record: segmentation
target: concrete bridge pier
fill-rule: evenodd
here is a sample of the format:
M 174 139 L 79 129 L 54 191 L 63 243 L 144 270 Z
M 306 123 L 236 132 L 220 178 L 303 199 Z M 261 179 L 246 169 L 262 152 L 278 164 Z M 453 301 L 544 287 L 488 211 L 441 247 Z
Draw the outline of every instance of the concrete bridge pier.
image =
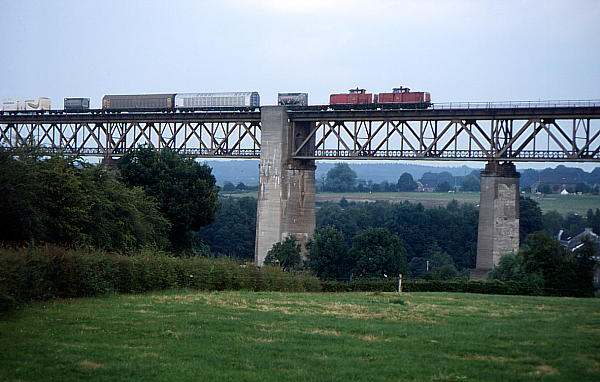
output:
M 501 255 L 508 253 L 517 252 L 519 248 L 519 179 L 520 175 L 516 170 L 514 164 L 509 162 L 501 163 L 492 161 L 486 164 L 485 170 L 481 172 L 481 184 L 478 231 L 476 268 L 471 271 L 471 279 L 482 279 L 494 266 L 498 265 Z
M 261 107 L 261 149 L 259 169 L 259 186 L 255 251 L 255 265 L 262 265 L 268 252 L 274 244 L 290 236 L 294 235 L 303 246 L 314 231 L 316 222 L 315 189 L 315 160 L 298 160 L 292 159 L 294 147 L 299 146 L 309 135 L 314 122 L 291 122 L 284 107 L 274 106 Z M 300 155 L 314 155 L 314 135 L 312 141 Z

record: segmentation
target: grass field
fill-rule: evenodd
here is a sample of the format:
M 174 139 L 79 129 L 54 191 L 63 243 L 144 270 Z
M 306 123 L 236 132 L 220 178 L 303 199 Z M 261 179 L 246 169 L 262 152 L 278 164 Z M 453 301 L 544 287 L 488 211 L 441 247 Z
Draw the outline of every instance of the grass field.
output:
M 383 192 L 379 193 L 320 193 L 316 194 L 316 202 L 334 201 L 338 202 L 343 196 L 349 201 L 365 202 L 364 201 L 386 200 L 392 202 L 397 202 L 408 201 L 414 203 L 420 203 L 427 207 L 446 206 L 448 202 L 454 199 L 462 203 L 468 203 L 479 204 L 479 192 L 441 193 L 409 192 Z M 543 197 L 529 194 L 525 197 L 530 197 L 538 202 L 543 212 L 555 210 L 564 215 L 571 213 L 576 213 L 585 216 L 589 208 L 594 210 L 600 207 L 600 195 L 561 195 L 557 194 L 547 195 Z M 247 196 L 257 198 L 257 192 L 240 193 L 231 195 L 221 192 L 225 196 L 240 197 Z
M 600 381 L 600 299 L 588 299 L 424 293 L 398 295 L 390 293 L 310 294 L 169 291 L 139 295 L 124 295 L 67 301 L 63 300 L 31 305 L 0 321 L 0 380 L 7 381 L 412 381 Z
M 434 193 L 412 192 L 391 192 L 389 193 L 350 193 L 346 194 L 332 193 L 319 193 L 316 197 L 317 202 L 330 201 L 339 201 L 343 196 L 349 201 L 365 201 L 386 200 L 394 202 L 409 201 L 415 203 L 421 203 L 426 207 L 446 206 L 448 202 L 454 199 L 462 203 L 468 203 L 479 204 L 479 193 L 474 192 L 454 193 Z M 555 210 L 564 215 L 568 213 L 576 213 L 585 216 L 589 208 L 594 210 L 600 207 L 600 195 L 563 195 L 553 194 L 542 197 L 534 195 L 524 195 L 537 201 L 543 212 Z

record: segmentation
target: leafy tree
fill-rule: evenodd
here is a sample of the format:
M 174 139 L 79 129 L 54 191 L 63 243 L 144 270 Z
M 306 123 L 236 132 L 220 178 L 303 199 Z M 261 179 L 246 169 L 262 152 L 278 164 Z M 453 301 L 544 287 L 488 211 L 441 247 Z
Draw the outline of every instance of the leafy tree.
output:
M 210 167 L 182 157 L 170 150 L 157 151 L 150 148 L 140 148 L 127 154 L 118 161 L 118 166 L 123 182 L 130 186 L 140 186 L 150 195 L 156 198 L 163 213 L 172 224 L 168 237 L 174 250 L 183 250 L 191 248 L 191 235 L 187 233 L 214 222 L 217 205 L 217 197 L 218 189 L 215 178 L 211 173 Z
M 548 194 L 552 193 L 552 189 L 550 185 L 548 184 L 542 183 L 538 185 L 537 190 L 542 193 L 544 194 Z
M 526 283 L 539 288 L 543 286 L 543 280 L 540 274 L 536 272 L 532 273 L 529 273 L 524 270 L 523 263 L 523 257 L 521 253 L 510 253 L 503 255 L 500 259 L 499 264 L 490 272 L 488 274 L 488 279 L 494 279 L 504 281 L 516 281 Z
M 306 266 L 321 279 L 333 279 L 348 278 L 353 265 L 348 253 L 348 247 L 341 231 L 332 226 L 326 226 L 324 229 L 316 230 L 312 238 L 308 241 L 307 246 L 308 252 Z
M 529 234 L 536 231 L 540 231 L 543 229 L 542 214 L 541 209 L 536 201 L 532 199 L 520 196 L 519 201 L 519 236 L 521 244 Z
M 284 271 L 296 270 L 300 268 L 302 264 L 301 251 L 301 246 L 298 244 L 295 236 L 288 236 L 284 241 L 276 243 L 273 246 L 267 253 L 264 263 L 267 265 L 278 265 L 283 268 Z
M 405 173 L 402 174 L 398 180 L 397 185 L 397 190 L 401 192 L 406 192 L 415 191 L 417 188 L 417 183 L 413 178 L 411 174 L 405 172 Z
M 408 269 L 406 261 L 405 251 L 400 238 L 397 234 L 391 234 L 386 228 L 368 228 L 354 237 L 353 245 L 350 252 L 355 264 L 353 270 L 353 274 L 359 277 L 376 277 L 380 278 L 385 276 L 394 277 L 401 273 L 406 274 Z
M 234 191 L 236 188 L 234 184 L 232 182 L 226 181 L 223 185 L 223 186 L 222 190 L 228 192 Z
M 113 176 L 100 168 L 69 157 L 35 155 L 16 159 L 6 154 L 0 154 L 0 191 L 4 197 L 0 201 L 0 241 L 21 244 L 28 242 L 39 242 L 75 246 L 87 246 L 109 250 L 124 251 L 147 246 L 161 247 L 166 244 L 165 237 L 170 224 L 159 211 L 156 202 L 150 198 L 139 188 L 129 189 L 115 180 Z
M 543 287 L 549 290 L 553 290 L 561 294 L 571 294 L 574 288 L 573 282 L 575 279 L 575 274 L 574 270 L 567 260 L 567 253 L 565 248 L 561 246 L 559 242 L 542 232 L 535 232 L 528 236 L 525 243 L 525 248 L 522 252 L 523 260 L 523 270 L 531 274 L 536 273 L 540 275 L 543 281 Z
M 463 191 L 468 191 L 479 192 L 480 190 L 480 179 L 474 175 L 472 174 L 468 174 L 470 175 L 465 176 L 462 181 L 461 183 L 461 187 Z
M 576 184 L 574 190 L 576 192 L 586 193 L 590 193 L 592 189 L 590 186 L 583 182 L 580 182 Z
M 242 259 L 249 260 L 254 259 L 254 248 L 256 233 L 257 199 L 250 197 L 234 198 L 229 197 L 220 199 L 219 207 L 216 213 L 216 219 L 212 224 L 200 228 L 195 234 L 198 238 L 197 242 L 209 246 L 210 253 L 221 254 Z
M 443 182 L 437 185 L 435 191 L 438 192 L 447 192 L 451 190 L 452 188 L 452 186 L 446 181 Z
M 546 212 L 542 215 L 542 230 L 550 236 L 552 237 L 556 237 L 564 225 L 564 219 L 562 215 L 558 212 L 554 210 Z
M 356 173 L 350 168 L 348 164 L 344 163 L 337 163 L 334 167 L 327 172 L 325 183 L 325 188 L 327 191 L 338 192 L 345 192 L 352 191 L 356 184 Z

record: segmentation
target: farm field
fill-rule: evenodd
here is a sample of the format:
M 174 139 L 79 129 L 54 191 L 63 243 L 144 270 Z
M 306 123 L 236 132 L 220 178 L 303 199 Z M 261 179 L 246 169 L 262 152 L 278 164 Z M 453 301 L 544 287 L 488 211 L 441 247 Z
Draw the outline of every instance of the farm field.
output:
M 385 193 L 348 193 L 344 194 L 334 193 L 318 193 L 316 196 L 316 202 L 333 201 L 339 201 L 343 196 L 349 201 L 364 201 L 387 200 L 393 202 L 397 202 L 408 201 L 414 203 L 420 203 L 427 207 L 446 206 L 448 202 L 454 199 L 462 203 L 468 203 L 479 204 L 479 193 L 475 192 L 447 193 L 402 192 L 393 192 Z M 560 195 L 556 194 L 541 196 L 528 194 L 524 197 L 530 197 L 538 202 L 543 212 L 555 210 L 562 214 L 575 213 L 585 216 L 589 208 L 594 210 L 600 207 L 600 195 Z
M 56 301 L 32 304 L 0 320 L 0 381 L 95 381 L 118 380 L 143 381 L 511 381 L 600 381 L 600 299 L 588 299 L 437 293 L 415 293 L 399 295 L 393 293 L 299 294 L 285 293 L 168 291 L 136 295 L 115 295 L 97 298 Z
M 445 193 L 403 192 L 354 193 L 331 193 L 316 193 L 316 203 L 330 201 L 339 202 L 343 197 L 350 201 L 362 202 L 367 201 L 386 200 L 392 202 L 399 202 L 408 201 L 412 203 L 420 203 L 427 207 L 445 206 L 452 200 L 456 200 L 461 203 L 468 203 L 479 204 L 479 193 L 475 192 Z M 541 196 L 528 194 L 524 197 L 530 197 L 538 202 L 543 212 L 555 210 L 564 215 L 570 213 L 574 213 L 585 216 L 589 208 L 594 210 L 600 207 L 600 195 L 562 195 L 556 194 Z M 257 191 L 252 192 L 227 194 L 221 191 L 221 196 L 242 197 L 246 196 L 257 198 Z

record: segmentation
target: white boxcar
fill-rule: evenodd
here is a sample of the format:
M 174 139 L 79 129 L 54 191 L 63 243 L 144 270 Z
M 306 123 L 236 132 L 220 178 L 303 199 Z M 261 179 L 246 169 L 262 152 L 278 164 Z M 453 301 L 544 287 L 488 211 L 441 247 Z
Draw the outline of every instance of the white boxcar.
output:
M 175 95 L 175 108 L 209 108 L 214 107 L 218 108 L 233 107 L 260 107 L 260 98 L 258 92 L 222 92 L 220 93 L 179 93 Z
M 8 111 L 27 111 L 46 110 L 50 110 L 50 99 L 43 97 L 37 97 L 39 98 L 17 99 L 3 99 L 3 110 Z

